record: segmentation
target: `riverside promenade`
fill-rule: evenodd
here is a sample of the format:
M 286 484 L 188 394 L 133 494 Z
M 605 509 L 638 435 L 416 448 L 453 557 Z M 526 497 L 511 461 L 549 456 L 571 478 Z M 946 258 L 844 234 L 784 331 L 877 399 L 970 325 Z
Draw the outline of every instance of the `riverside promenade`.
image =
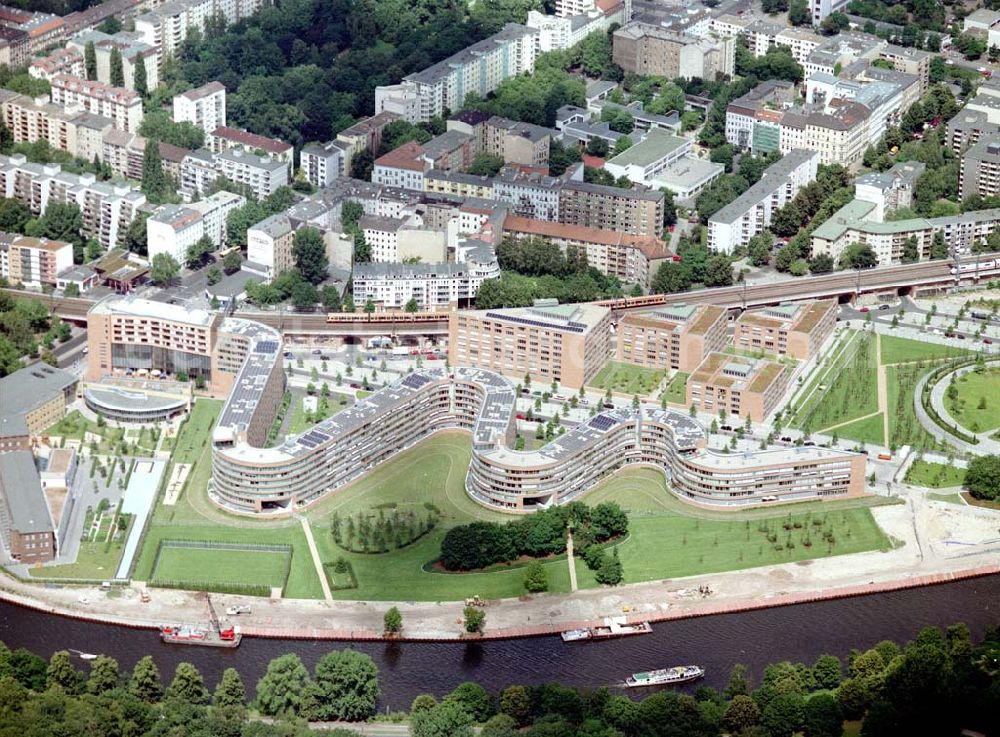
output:
M 605 617 L 626 615 L 630 620 L 664 621 L 857 596 L 942 583 L 974 577 L 1000 574 L 1000 540 L 996 535 L 1000 514 L 993 510 L 965 507 L 928 498 L 922 491 L 903 486 L 902 504 L 873 508 L 876 520 L 895 543 L 891 550 L 607 588 L 581 590 L 571 594 L 545 594 L 488 603 L 484 638 L 513 638 L 545 635 L 598 622 Z M 233 618 L 246 636 L 295 639 L 380 640 L 383 614 L 392 605 L 399 607 L 404 619 L 403 641 L 451 641 L 463 639 L 461 620 L 464 602 L 377 602 L 306 600 L 275 600 L 211 594 L 212 604 L 219 613 L 232 604 L 250 604 L 253 613 Z M 151 602 L 141 603 L 139 583 L 111 597 L 94 587 L 43 588 L 1 575 L 0 598 L 48 613 L 133 628 L 155 628 L 162 624 L 207 625 L 209 619 L 207 594 L 150 588 Z M 699 594 L 699 586 L 710 586 L 711 596 Z

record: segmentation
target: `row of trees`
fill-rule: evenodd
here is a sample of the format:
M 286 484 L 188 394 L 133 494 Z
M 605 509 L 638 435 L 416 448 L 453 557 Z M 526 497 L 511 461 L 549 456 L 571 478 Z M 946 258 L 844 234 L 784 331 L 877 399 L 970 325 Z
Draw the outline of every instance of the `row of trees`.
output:
M 336 511 L 331 518 L 331 532 L 334 542 L 341 547 L 355 552 L 370 553 L 380 553 L 404 547 L 414 542 L 435 528 L 439 519 L 438 513 L 430 509 L 427 514 L 421 517 L 412 511 L 401 511 L 394 509 L 386 516 L 385 510 L 380 509 L 377 515 L 362 512 L 342 518 Z
M 503 524 L 491 522 L 476 522 L 451 528 L 442 540 L 440 562 L 447 570 L 469 570 L 482 568 L 498 563 L 512 561 L 522 556 L 541 557 L 560 553 L 566 549 L 567 530 L 572 525 L 575 545 L 582 552 L 592 545 L 625 534 L 628 528 L 628 518 L 616 503 L 608 502 L 591 507 L 578 502 L 538 511 L 520 519 Z
M 744 665 L 735 665 L 723 690 L 700 686 L 691 694 L 665 690 L 635 701 L 606 687 L 582 692 L 556 683 L 508 686 L 495 696 L 476 683 L 464 682 L 440 700 L 429 693 L 416 696 L 408 712 L 412 737 L 473 737 L 475 724 L 481 737 L 717 737 L 723 734 L 745 737 L 840 737 L 846 720 L 862 720 L 861 734 L 867 737 L 895 737 L 899 735 L 957 735 L 962 728 L 992 734 L 1000 727 L 1000 628 L 988 629 L 982 642 L 974 645 L 968 627 L 958 623 L 945 630 L 928 626 L 903 648 L 886 640 L 865 651 L 852 650 L 845 663 L 833 655 L 821 655 L 813 665 L 784 661 L 767 666 L 755 688 Z M 323 655 L 311 673 L 296 654 L 272 659 L 251 701 L 238 671 L 228 667 L 212 693 L 193 664 L 179 663 L 170 683 L 165 685 L 151 656 L 141 658 L 130 673 L 122 673 L 115 659 L 99 655 L 86 675 L 77 670 L 68 651 L 56 652 L 48 662 L 22 648 L 13 652 L 0 643 L 0 730 L 9 735 L 130 735 L 137 737 L 176 735 L 222 735 L 229 737 L 298 737 L 309 733 L 348 737 L 349 730 L 311 731 L 295 719 L 359 721 L 373 716 L 380 690 L 377 668 L 369 657 L 349 649 Z M 403 625 L 398 610 L 390 609 L 384 618 L 387 631 L 398 632 Z M 251 719 L 248 706 L 274 721 Z M 475 631 L 475 617 L 466 617 L 466 625 Z
M 52 350 L 56 341 L 65 342 L 70 338 L 70 326 L 49 314 L 49 310 L 41 300 L 17 300 L 4 293 L 0 293 L 0 377 L 5 376 L 23 367 L 22 356 L 40 357 L 51 364 L 56 365 Z

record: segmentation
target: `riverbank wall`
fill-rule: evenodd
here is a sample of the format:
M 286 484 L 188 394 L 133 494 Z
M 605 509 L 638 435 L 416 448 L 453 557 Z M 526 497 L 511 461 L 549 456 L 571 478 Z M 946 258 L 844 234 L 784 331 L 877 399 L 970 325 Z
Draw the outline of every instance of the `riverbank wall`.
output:
M 950 583 L 1000 574 L 1000 564 L 954 571 L 810 591 L 778 593 L 748 600 L 713 601 L 710 596 L 665 610 L 621 613 L 629 622 L 660 622 L 745 612 L 841 599 L 845 599 Z M 454 634 L 437 632 L 425 635 L 420 634 L 420 625 L 411 621 L 406 623 L 409 631 L 397 636 L 387 636 L 376 630 L 302 627 L 292 625 L 268 626 L 239 623 L 244 637 L 299 640 L 431 642 L 447 642 L 512 639 L 548 636 L 568 630 L 601 624 L 603 620 L 575 621 L 561 620 L 532 626 L 488 629 L 481 635 L 468 635 L 460 632 L 460 623 L 456 621 Z M 0 588 L 0 600 L 39 612 L 82 621 L 141 630 L 158 630 L 161 624 L 177 623 L 173 620 L 157 621 L 98 612 L 90 612 L 55 604 L 5 588 Z

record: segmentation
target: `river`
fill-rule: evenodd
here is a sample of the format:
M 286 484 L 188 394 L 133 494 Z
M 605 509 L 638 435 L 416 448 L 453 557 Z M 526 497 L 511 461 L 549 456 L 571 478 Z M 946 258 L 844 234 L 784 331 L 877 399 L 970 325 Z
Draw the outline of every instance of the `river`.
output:
M 565 644 L 557 636 L 473 643 L 355 643 L 351 646 L 372 656 L 379 668 L 383 694 L 380 709 L 405 709 L 418 693 L 444 694 L 463 681 L 475 680 L 493 693 L 510 684 L 535 684 L 550 680 L 581 687 L 612 685 L 634 671 L 693 662 L 706 668 L 706 685 L 723 688 L 733 663 L 746 663 L 755 679 L 768 663 L 785 659 L 812 663 L 823 652 L 845 657 L 853 646 L 862 650 L 885 638 L 903 643 L 924 626 L 966 622 L 977 639 L 987 626 L 1000 625 L 1000 575 L 934 586 L 832 601 L 658 623 L 652 634 L 604 642 Z M 238 668 L 250 692 L 271 659 L 294 650 L 310 669 L 324 653 L 347 645 L 324 641 L 246 639 L 237 650 L 163 645 L 154 631 L 139 631 L 66 619 L 0 603 L 0 639 L 13 649 L 23 646 L 46 658 L 58 649 L 71 648 L 114 656 L 123 669 L 130 669 L 140 657 L 152 653 L 167 683 L 179 661 L 194 662 L 213 690 L 225 667 Z

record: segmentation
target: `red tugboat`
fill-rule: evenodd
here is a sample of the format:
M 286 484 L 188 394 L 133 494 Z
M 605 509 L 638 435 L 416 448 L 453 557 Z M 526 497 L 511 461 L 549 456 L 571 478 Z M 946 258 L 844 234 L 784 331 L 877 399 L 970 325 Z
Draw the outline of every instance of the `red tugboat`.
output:
M 165 625 L 160 628 L 161 641 L 168 644 L 197 645 L 214 647 L 233 648 L 238 647 L 242 639 L 242 635 L 238 626 L 222 625 L 217 629 L 207 630 L 194 627 L 178 625 Z

